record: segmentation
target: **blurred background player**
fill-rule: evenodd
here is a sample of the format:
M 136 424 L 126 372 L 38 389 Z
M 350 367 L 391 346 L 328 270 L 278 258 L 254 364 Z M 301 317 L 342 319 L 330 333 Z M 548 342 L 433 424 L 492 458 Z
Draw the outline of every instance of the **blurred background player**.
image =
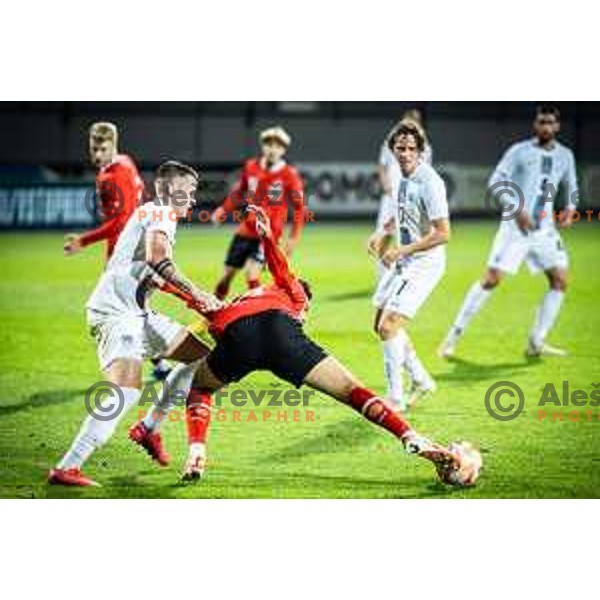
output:
M 105 240 L 105 261 L 110 259 L 120 236 L 130 218 L 141 202 L 144 192 L 144 183 L 134 162 L 129 156 L 118 152 L 118 130 L 115 124 L 108 122 L 96 122 L 89 128 L 89 154 L 91 162 L 98 170 L 96 178 L 96 199 L 98 210 L 103 222 L 99 227 L 83 234 L 68 234 L 65 239 L 64 251 L 67 256 L 75 255 L 87 246 Z M 170 366 L 165 360 L 153 359 L 155 378 L 164 379 L 168 374 Z
M 387 205 L 394 200 L 391 197 L 395 181 L 400 175 L 400 169 L 398 161 L 390 147 L 390 138 L 392 134 L 402 122 L 411 122 L 415 124 L 420 128 L 425 141 L 425 146 L 421 158 L 425 163 L 431 166 L 433 159 L 433 151 L 428 139 L 424 126 L 422 113 L 416 109 L 412 109 L 405 112 L 402 117 L 391 130 L 382 144 L 380 152 L 377 172 L 383 194 L 380 202 L 380 206 L 377 220 L 376 231 L 381 232 L 385 225 L 383 220 L 389 211 Z M 377 273 L 379 278 L 384 274 L 385 269 L 379 261 L 377 264 Z M 392 242 L 394 236 L 390 236 L 384 243 L 384 248 Z
M 144 183 L 133 160 L 127 155 L 118 153 L 118 129 L 112 122 L 96 122 L 89 128 L 89 151 L 91 162 L 98 170 L 96 178 L 96 199 L 99 213 L 104 222 L 97 228 L 83 234 L 68 234 L 65 239 L 64 251 L 67 256 L 75 255 L 85 247 L 104 240 L 107 248 L 105 254 L 107 262 L 112 255 L 120 235 L 135 210 L 139 206 L 144 190 Z
M 402 121 L 390 136 L 389 147 L 399 165 L 398 175 L 392 179 L 391 202 L 387 203 L 382 221 L 385 225 L 369 241 L 370 252 L 381 261 L 385 269 L 372 301 L 376 309 L 375 330 L 383 344 L 385 374 L 388 385 L 388 396 L 399 410 L 403 411 L 415 404 L 420 398 L 435 391 L 436 385 L 418 357 L 406 331 L 407 326 L 434 290 L 445 273 L 446 263 L 445 247 L 450 237 L 449 211 L 445 184 L 435 170 L 421 158 L 425 145 L 425 137 L 420 127 L 412 121 Z M 413 382 L 410 398 L 405 398 L 403 380 L 404 368 Z M 388 248 L 384 243 L 392 230 L 396 235 L 396 245 Z
M 303 183 L 298 171 L 284 160 L 291 143 L 291 137 L 282 127 L 274 127 L 263 131 L 260 135 L 261 157 L 247 161 L 238 182 L 224 202 L 213 214 L 213 223 L 223 223 L 229 214 L 233 214 L 236 221 L 241 222 L 231 243 L 225 262 L 224 273 L 216 288 L 216 295 L 221 299 L 226 298 L 236 274 L 245 267 L 247 284 L 250 289 L 260 287 L 260 276 L 264 261 L 264 256 L 254 214 L 245 211 L 247 204 L 259 204 L 267 209 L 272 225 L 275 242 L 280 243 L 291 206 L 293 215 L 290 233 L 285 244 L 286 256 L 291 257 L 300 240 L 304 219 Z
M 556 323 L 567 289 L 569 259 L 558 230 L 571 227 L 570 212 L 576 208 L 578 193 L 575 159 L 572 151 L 557 141 L 556 137 L 560 130 L 560 111 L 555 107 L 546 105 L 538 108 L 533 127 L 535 137 L 511 146 L 501 160 L 489 181 L 490 188 L 497 185 L 507 193 L 516 196 L 509 184 L 518 186 L 523 195 L 524 204 L 512 219 L 503 219 L 495 239 L 486 271 L 481 281 L 474 284 L 468 293 L 452 327 L 439 352 L 445 359 L 454 356 L 457 345 L 473 317 L 478 313 L 507 274 L 516 274 L 525 260 L 532 274 L 544 271 L 550 287 L 539 308 L 529 339 L 527 353 L 529 357 L 550 356 L 566 356 L 566 351 L 545 344 L 546 337 Z M 566 184 L 566 205 L 559 219 L 554 218 L 554 204 L 561 182 Z M 509 187 L 501 183 L 508 182 Z
M 102 416 L 90 412 L 70 448 L 56 468 L 51 470 L 48 479 L 51 484 L 78 486 L 96 485 L 80 470 L 91 454 L 109 440 L 126 412 L 138 402 L 141 394 L 143 359 L 160 353 L 178 362 L 189 363 L 208 353 L 208 348 L 188 332 L 186 328 L 149 309 L 148 300 L 154 289 L 165 284 L 187 295 L 193 304 L 210 309 L 218 308 L 221 304 L 213 295 L 200 291 L 182 276 L 172 259 L 172 255 L 178 221 L 195 201 L 198 178 L 196 171 L 187 165 L 171 161 L 158 168 L 155 186 L 157 200 L 137 208 L 123 231 L 110 260 L 87 304 L 87 322 L 96 339 L 98 356 L 104 380 L 113 385 L 120 405 L 115 414 Z M 163 464 L 169 463 L 159 435 L 138 427 L 129 436 Z
M 199 309 L 211 322 L 210 330 L 217 343 L 209 356 L 191 365 L 196 370 L 192 380 L 185 374 L 186 381 L 174 382 L 170 389 L 172 393 L 188 393 L 207 397 L 231 382 L 237 382 L 257 370 L 265 370 L 298 387 L 306 385 L 350 406 L 368 420 L 396 436 L 408 451 L 434 463 L 442 482 L 451 483 L 453 476 L 461 467 L 461 458 L 450 448 L 445 448 L 418 435 L 401 415 L 397 414 L 387 401 L 363 386 L 350 371 L 307 336 L 303 329 L 312 296 L 309 285 L 291 272 L 285 257 L 275 242 L 266 211 L 262 207 L 250 206 L 250 210 L 258 221 L 258 231 L 263 238 L 267 266 L 274 280 L 273 284 L 257 290 L 251 290 L 235 301 L 215 311 L 206 312 Z M 147 418 L 148 425 L 156 433 L 171 408 L 169 395 L 163 395 L 162 401 L 156 404 Z M 190 474 L 186 467 L 185 480 Z

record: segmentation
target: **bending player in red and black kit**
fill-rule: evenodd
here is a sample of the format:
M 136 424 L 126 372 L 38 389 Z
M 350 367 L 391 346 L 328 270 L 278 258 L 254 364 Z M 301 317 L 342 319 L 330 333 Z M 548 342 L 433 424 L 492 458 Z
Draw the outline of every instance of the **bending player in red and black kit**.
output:
M 89 151 L 91 161 L 98 170 L 96 178 L 96 193 L 99 204 L 99 212 L 104 222 L 100 226 L 83 234 L 68 234 L 65 239 L 64 250 L 65 255 L 70 256 L 77 254 L 84 248 L 98 242 L 105 241 L 105 259 L 107 263 L 111 257 L 118 240 L 127 223 L 140 203 L 144 192 L 144 183 L 134 162 L 128 155 L 118 153 L 118 128 L 111 122 L 96 122 L 89 129 Z M 170 371 L 170 365 L 165 361 L 158 358 L 152 360 L 154 367 L 154 376 L 160 380 L 165 379 Z
M 248 207 L 257 219 L 258 229 L 263 237 L 266 262 L 274 280 L 272 285 L 250 291 L 219 310 L 204 315 L 210 320 L 210 330 L 216 341 L 216 346 L 207 357 L 181 369 L 179 378 L 173 381 L 170 390 L 137 427 L 142 426 L 154 435 L 172 407 L 169 397 L 188 393 L 188 404 L 196 404 L 202 413 L 204 433 L 208 427 L 212 394 L 230 383 L 239 381 L 254 371 L 265 370 L 298 387 L 305 384 L 353 408 L 368 420 L 385 429 L 397 437 L 409 453 L 418 455 L 434 463 L 442 482 L 451 483 L 453 474 L 461 467 L 461 458 L 450 450 L 419 436 L 389 402 L 363 386 L 353 374 L 306 335 L 302 325 L 308 311 L 311 295 L 309 284 L 291 274 L 285 257 L 275 243 L 266 212 L 258 207 Z M 183 477 L 192 480 L 194 473 L 188 469 Z M 194 307 L 190 298 L 188 305 Z
M 285 162 L 284 157 L 291 143 L 291 138 L 283 128 L 275 127 L 263 131 L 260 135 L 262 157 L 247 161 L 239 181 L 221 206 L 213 213 L 213 223 L 223 223 L 229 214 L 233 214 L 235 220 L 239 221 L 243 212 L 244 217 L 239 226 L 228 251 L 223 275 L 217 286 L 215 293 L 220 299 L 227 298 L 231 284 L 239 271 L 245 268 L 248 288 L 252 289 L 260 286 L 260 276 L 264 261 L 264 256 L 254 214 L 243 211 L 248 204 L 261 205 L 267 210 L 271 223 L 275 243 L 279 245 L 288 217 L 288 210 L 291 206 L 293 213 L 293 220 L 290 233 L 285 245 L 286 256 L 290 257 L 299 242 L 304 222 L 303 182 L 296 169 Z

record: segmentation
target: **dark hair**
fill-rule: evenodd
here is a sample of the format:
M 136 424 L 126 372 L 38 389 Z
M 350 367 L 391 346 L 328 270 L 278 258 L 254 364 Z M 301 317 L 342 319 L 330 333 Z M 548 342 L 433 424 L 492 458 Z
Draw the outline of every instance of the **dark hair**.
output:
M 300 279 L 299 278 L 299 282 L 303 288 L 306 295 L 309 301 L 311 301 L 313 297 L 313 295 L 312 290 L 310 285 L 306 280 Z
M 390 135 L 388 142 L 389 148 L 393 151 L 398 137 L 403 136 L 413 136 L 417 144 L 419 152 L 423 152 L 426 144 L 425 135 L 421 127 L 413 121 L 402 121 L 395 127 Z
M 557 106 L 549 104 L 543 104 L 538 106 L 536 110 L 536 117 L 544 115 L 549 115 L 555 117 L 557 121 L 560 121 L 561 115 L 559 108 Z
M 180 175 L 191 175 L 197 180 L 199 180 L 199 174 L 195 169 L 190 166 L 180 162 L 172 160 L 165 162 L 159 166 L 156 172 L 156 177 L 168 179 Z

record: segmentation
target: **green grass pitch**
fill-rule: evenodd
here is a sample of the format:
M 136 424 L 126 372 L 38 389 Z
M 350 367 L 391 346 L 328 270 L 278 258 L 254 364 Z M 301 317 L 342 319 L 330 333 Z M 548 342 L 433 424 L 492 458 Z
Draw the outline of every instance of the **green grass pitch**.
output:
M 560 321 L 550 340 L 572 351 L 566 360 L 527 361 L 524 356 L 526 338 L 537 306 L 547 286 L 544 277 L 531 278 L 526 269 L 502 286 L 468 332 L 455 363 L 444 363 L 434 354 L 466 292 L 483 270 L 495 229 L 495 223 L 457 223 L 449 250 L 449 268 L 445 279 L 410 328 L 411 334 L 421 357 L 439 383 L 438 395 L 416 409 L 410 418 L 420 432 L 444 442 L 463 438 L 480 444 L 486 466 L 479 483 L 473 490 L 452 491 L 437 483 L 430 464 L 404 455 L 395 439 L 324 396 L 313 401 L 315 423 L 243 422 L 251 408 L 242 409 L 242 422 L 214 422 L 209 443 L 209 468 L 205 481 L 194 487 L 177 486 L 178 473 L 185 455 L 184 421 L 164 425 L 166 444 L 174 459 L 172 467 L 161 471 L 126 440 L 126 431 L 137 416 L 129 413 L 108 445 L 91 459 L 85 470 L 104 486 L 90 490 L 72 490 L 46 486 L 46 473 L 68 447 L 84 416 L 83 394 L 99 378 L 94 344 L 85 327 L 83 306 L 101 270 L 101 248 L 97 247 L 69 260 L 62 257 L 60 233 L 4 233 L 0 235 L 0 482 L 0 497 L 131 497 L 228 498 L 245 497 L 359 498 L 598 497 L 600 493 L 600 423 L 595 409 L 593 422 L 537 422 L 538 402 L 545 383 L 569 381 L 572 387 L 590 391 L 592 383 L 600 381 L 600 272 L 597 266 L 600 246 L 598 226 L 584 225 L 564 234 L 572 261 L 572 284 Z M 374 269 L 363 248 L 370 229 L 367 225 L 329 226 L 319 224 L 308 227 L 295 266 L 314 286 L 315 298 L 307 330 L 375 390 L 385 392 L 380 345 L 371 330 Z M 181 227 L 175 254 L 184 271 L 196 282 L 214 286 L 232 230 Z M 526 410 L 516 421 L 504 423 L 493 420 L 483 407 L 486 390 L 498 380 L 512 380 L 522 387 L 526 396 Z M 155 305 L 188 323 L 193 317 L 173 300 L 160 297 Z M 256 374 L 247 382 L 264 388 L 275 381 L 269 374 Z

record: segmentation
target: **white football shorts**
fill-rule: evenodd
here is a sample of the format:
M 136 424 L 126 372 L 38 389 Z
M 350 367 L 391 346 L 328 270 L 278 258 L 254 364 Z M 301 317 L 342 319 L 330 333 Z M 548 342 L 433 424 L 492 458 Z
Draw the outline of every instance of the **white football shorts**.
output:
M 560 234 L 554 229 L 533 232 L 526 236 L 516 227 L 501 226 L 495 238 L 488 263 L 488 267 L 513 275 L 518 272 L 523 262 L 526 262 L 531 273 L 535 274 L 556 268 L 567 269 L 569 265 L 568 254 L 563 244 Z
M 125 313 L 121 315 L 108 315 L 90 309 L 87 313 L 87 320 L 97 344 L 97 352 L 101 370 L 105 371 L 117 359 L 121 358 L 141 360 L 158 356 L 170 348 L 179 334 L 187 329 L 161 314 L 149 310 L 146 314 Z
M 373 299 L 373 304 L 376 308 L 388 311 L 413 319 L 434 290 L 444 275 L 446 266 L 444 256 L 421 255 L 413 258 L 399 268 L 394 267 L 386 271 L 380 280 Z

